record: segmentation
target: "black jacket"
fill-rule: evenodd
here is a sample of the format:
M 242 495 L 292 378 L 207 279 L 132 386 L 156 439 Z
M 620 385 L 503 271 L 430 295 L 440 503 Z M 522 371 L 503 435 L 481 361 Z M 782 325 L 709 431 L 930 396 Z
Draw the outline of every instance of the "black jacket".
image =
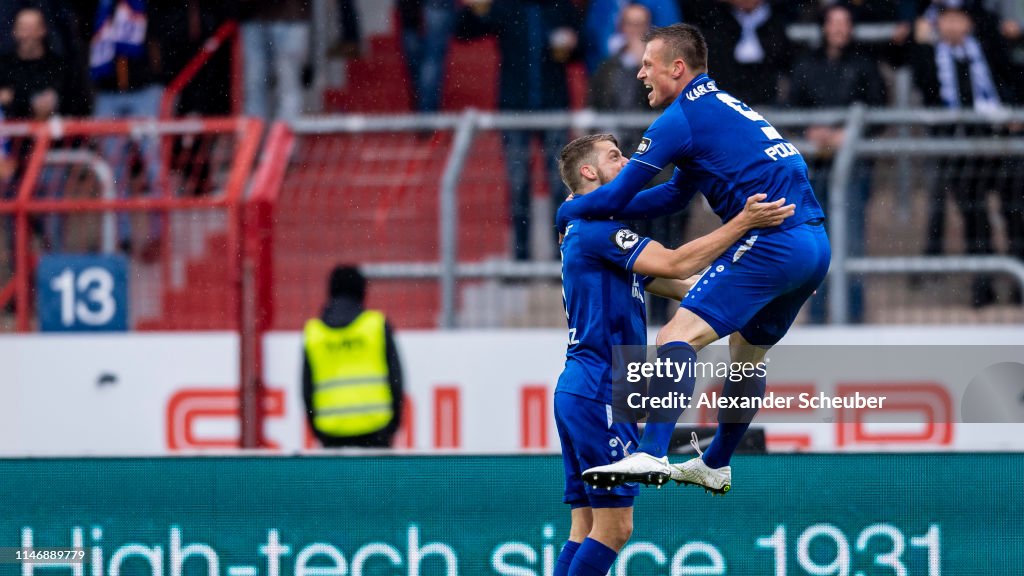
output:
M 383 430 L 362 436 L 344 437 L 328 436 L 318 431 L 313 424 L 313 411 L 312 402 L 313 386 L 310 362 L 307 354 L 303 350 L 303 395 L 309 427 L 324 447 L 390 447 L 395 434 L 401 423 L 404 384 L 402 369 L 394 339 L 391 326 L 385 323 L 385 334 L 387 363 L 392 396 L 393 419 Z M 349 325 L 365 309 L 357 302 L 347 299 L 335 299 L 328 302 L 320 318 L 328 327 L 337 328 Z
M 700 28 L 708 44 L 708 61 L 709 75 L 717 81 L 719 87 L 751 106 L 778 104 L 778 81 L 789 73 L 793 56 L 793 47 L 786 34 L 787 23 L 777 10 L 773 10 L 768 20 L 757 29 L 757 35 L 764 52 L 763 62 L 752 64 L 742 64 L 736 61 L 734 55 L 735 48 L 742 35 L 742 27 L 733 15 L 731 6 L 718 0 L 704 1 L 692 0 L 685 14 L 685 18 Z
M 35 96 L 47 90 L 53 90 L 58 96 L 59 111 L 64 111 L 64 101 L 68 94 L 67 70 L 62 59 L 47 51 L 42 58 L 34 60 L 22 60 L 15 54 L 0 56 L 0 89 L 6 88 L 13 91 L 13 100 L 4 109 L 5 118 L 13 120 L 20 119 L 35 120 L 31 102 Z
M 986 32 L 984 27 L 979 26 L 975 36 L 980 44 L 1001 100 L 1004 105 L 1013 105 L 1019 103 L 1020 71 L 1015 71 L 1008 57 L 1009 49 L 998 35 Z M 930 107 L 945 107 L 941 97 L 941 89 L 936 61 L 935 47 L 930 45 L 913 45 L 910 52 L 910 63 L 913 70 L 914 82 L 921 92 L 923 104 Z
M 850 46 L 835 60 L 830 60 L 824 49 L 819 49 L 807 54 L 798 60 L 793 69 L 789 102 L 791 106 L 803 108 L 844 107 L 856 102 L 864 103 L 869 106 L 883 106 L 886 102 L 884 82 L 876 61 L 866 56 L 855 47 Z

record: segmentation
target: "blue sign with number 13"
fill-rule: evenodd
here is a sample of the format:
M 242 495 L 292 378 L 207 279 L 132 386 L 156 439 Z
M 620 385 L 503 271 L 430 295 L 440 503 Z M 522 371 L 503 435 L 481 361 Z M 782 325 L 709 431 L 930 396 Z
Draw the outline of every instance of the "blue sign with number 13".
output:
M 123 257 L 110 255 L 68 255 L 56 254 L 44 256 L 40 261 L 36 275 L 37 301 L 41 331 L 127 331 L 127 263 Z

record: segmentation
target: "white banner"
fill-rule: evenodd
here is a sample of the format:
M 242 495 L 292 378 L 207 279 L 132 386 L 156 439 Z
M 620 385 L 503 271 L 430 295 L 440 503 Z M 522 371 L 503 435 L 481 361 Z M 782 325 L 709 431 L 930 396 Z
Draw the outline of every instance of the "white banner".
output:
M 0 376 L 4 398 L 0 405 L 0 455 L 153 455 L 232 450 L 238 443 L 238 355 L 236 335 L 230 333 L 73 335 L 0 335 Z M 410 408 L 397 445 L 422 451 L 495 452 L 558 451 L 558 440 L 551 412 L 551 395 L 564 361 L 565 333 L 557 330 L 406 332 L 397 334 Z M 771 450 L 1024 450 L 1024 426 L 959 423 L 960 398 L 953 391 L 965 378 L 963 358 L 950 353 L 953 342 L 974 348 L 967 353 L 984 363 L 988 347 L 1024 342 L 1024 328 L 886 328 L 873 327 L 850 329 L 797 329 L 786 338 L 785 345 L 943 346 L 924 374 L 919 361 L 911 366 L 866 366 L 863 374 L 826 375 L 812 363 L 797 367 L 788 365 L 770 374 L 768 389 L 833 393 L 838 387 L 864 385 L 865 373 L 877 380 L 866 384 L 912 391 L 897 408 L 913 413 L 927 411 L 935 422 L 928 426 L 883 424 L 850 412 L 813 413 L 819 424 L 797 423 L 792 415 L 763 411 L 757 422 L 764 424 Z M 273 333 L 265 339 L 265 436 L 273 451 L 296 452 L 315 446 L 306 430 L 301 394 L 301 349 L 299 333 Z M 701 421 L 702 412 L 691 408 L 686 418 Z

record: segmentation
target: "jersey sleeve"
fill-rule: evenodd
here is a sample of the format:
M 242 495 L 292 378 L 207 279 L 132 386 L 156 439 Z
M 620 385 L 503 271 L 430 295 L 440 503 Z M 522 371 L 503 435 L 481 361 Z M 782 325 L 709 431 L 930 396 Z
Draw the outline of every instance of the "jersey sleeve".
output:
M 582 235 L 581 240 L 587 254 L 591 257 L 621 269 L 631 272 L 636 259 L 650 241 L 650 238 L 641 236 L 623 224 L 611 221 L 593 221 L 583 223 Z
M 690 126 L 686 117 L 675 105 L 659 117 L 655 121 L 644 134 L 638 147 L 630 159 L 630 163 L 636 163 L 645 166 L 656 174 L 680 157 L 689 151 L 692 138 Z
M 567 223 L 576 219 L 596 219 L 617 217 L 652 178 L 681 154 L 686 153 L 690 149 L 691 133 L 688 121 L 677 107 L 673 107 L 657 119 L 645 133 L 637 150 L 615 179 L 594 191 L 564 203 L 560 206 L 556 215 L 556 226 L 561 232 Z
M 600 219 L 613 217 L 631 201 L 634 197 L 658 172 L 640 164 L 629 162 L 614 180 L 589 193 L 565 202 L 559 207 L 556 216 L 556 225 L 559 231 L 564 231 L 567 222 L 579 219 Z
M 696 193 L 696 189 L 686 184 L 684 174 L 677 168 L 669 181 L 654 187 L 644 190 L 638 194 L 634 198 L 617 216 L 621 219 L 648 219 L 673 214 L 683 209 Z

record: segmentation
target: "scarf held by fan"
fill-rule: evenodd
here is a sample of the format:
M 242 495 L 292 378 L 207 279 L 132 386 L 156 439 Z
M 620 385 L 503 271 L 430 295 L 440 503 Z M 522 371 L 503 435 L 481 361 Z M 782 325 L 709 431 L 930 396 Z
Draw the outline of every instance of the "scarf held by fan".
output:
M 138 58 L 144 55 L 145 41 L 148 21 L 145 0 L 101 0 L 97 10 L 95 25 L 95 31 L 90 44 L 90 74 L 95 79 L 103 78 L 114 72 L 114 63 L 119 57 Z
M 968 62 L 974 110 L 980 112 L 989 112 L 999 109 L 1001 102 L 986 59 L 979 43 L 972 35 L 965 39 L 962 45 L 954 47 L 942 41 L 936 46 L 935 56 L 940 86 L 940 95 L 947 108 L 959 108 L 961 104 L 955 59 L 962 60 L 966 58 Z

